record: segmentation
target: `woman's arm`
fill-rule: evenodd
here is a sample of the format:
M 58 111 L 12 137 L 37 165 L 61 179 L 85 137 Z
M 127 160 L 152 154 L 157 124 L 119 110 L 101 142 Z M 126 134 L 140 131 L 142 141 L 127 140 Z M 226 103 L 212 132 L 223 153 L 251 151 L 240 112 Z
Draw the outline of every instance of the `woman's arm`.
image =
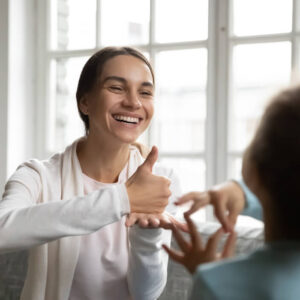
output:
M 240 180 L 237 181 L 237 182 L 240 186 L 242 189 L 244 193 L 244 196 L 246 200 L 244 209 L 241 213 L 241 214 L 249 216 L 255 218 L 259 220 L 262 220 L 262 208 L 260 203 L 258 199 L 250 190 L 246 185 L 242 179 Z
M 109 187 L 96 191 L 88 195 L 80 197 L 74 197 L 69 200 L 58 200 L 46 203 L 38 203 L 42 190 L 41 182 L 38 174 L 34 170 L 24 167 L 17 170 L 6 185 L 2 200 L 0 202 L 0 252 L 5 252 L 25 249 L 55 240 L 63 237 L 81 235 L 91 233 L 108 224 L 115 222 L 130 211 L 130 207 L 127 194 L 126 189 L 124 184 L 113 185 Z
M 162 243 L 170 246 L 171 238 L 171 231 L 158 228 L 142 228 L 137 225 L 135 225 L 129 229 L 129 267 L 127 277 L 130 292 L 133 299 L 153 300 L 158 298 L 165 286 L 167 279 L 168 256 L 162 249 Z M 176 175 L 172 172 L 170 175 L 166 176 L 171 180 L 171 184 L 170 188 L 172 195 L 169 200 L 169 204 L 166 210 L 169 214 L 175 216 L 176 212 L 176 208 L 173 203 L 181 193 L 180 190 L 179 181 Z M 161 172 L 158 169 L 157 172 Z
M 157 299 L 162 292 L 165 286 L 167 278 L 167 274 L 168 256 L 162 250 L 161 244 L 165 243 L 170 246 L 171 232 L 159 228 L 147 229 L 141 228 L 137 225 L 135 225 L 129 229 L 129 238 L 130 242 L 129 249 L 129 267 L 127 275 L 128 284 L 130 293 L 133 299 L 137 300 L 141 299 L 146 300 L 152 300 Z

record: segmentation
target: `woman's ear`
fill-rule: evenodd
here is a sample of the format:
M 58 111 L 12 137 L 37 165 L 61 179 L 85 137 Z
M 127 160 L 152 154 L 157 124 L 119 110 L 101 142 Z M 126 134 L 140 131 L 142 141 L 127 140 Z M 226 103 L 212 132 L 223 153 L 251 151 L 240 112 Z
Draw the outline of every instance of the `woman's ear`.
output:
M 84 115 L 88 115 L 89 113 L 89 108 L 87 96 L 86 95 L 82 97 L 79 102 L 79 106 L 80 110 Z

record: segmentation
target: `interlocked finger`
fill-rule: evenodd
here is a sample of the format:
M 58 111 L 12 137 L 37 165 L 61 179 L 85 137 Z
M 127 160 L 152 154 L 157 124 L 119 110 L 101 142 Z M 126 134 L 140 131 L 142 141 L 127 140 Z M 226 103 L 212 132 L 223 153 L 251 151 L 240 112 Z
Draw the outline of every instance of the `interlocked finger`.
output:
M 235 247 L 237 235 L 234 231 L 233 233 L 229 234 L 229 235 L 225 243 L 222 255 L 222 258 L 228 258 L 233 256 L 235 251 Z
M 220 228 L 210 237 L 207 243 L 206 248 L 207 252 L 210 253 L 211 256 L 216 256 L 216 253 L 219 242 L 224 232 L 222 228 Z
M 162 245 L 162 246 L 164 249 L 169 255 L 172 259 L 179 263 L 183 264 L 184 260 L 184 258 L 183 254 L 178 251 L 171 249 L 167 246 L 166 245 Z
M 175 225 L 172 225 L 172 230 L 174 237 L 177 242 L 178 245 L 183 252 L 188 252 L 190 248 L 190 244 L 186 241 L 178 229 Z
M 197 228 L 193 221 L 192 220 L 189 215 L 186 214 L 184 215 L 187 222 L 188 227 L 191 239 L 192 247 L 196 247 L 194 248 L 199 249 L 202 247 L 202 243 L 200 235 L 197 230 Z

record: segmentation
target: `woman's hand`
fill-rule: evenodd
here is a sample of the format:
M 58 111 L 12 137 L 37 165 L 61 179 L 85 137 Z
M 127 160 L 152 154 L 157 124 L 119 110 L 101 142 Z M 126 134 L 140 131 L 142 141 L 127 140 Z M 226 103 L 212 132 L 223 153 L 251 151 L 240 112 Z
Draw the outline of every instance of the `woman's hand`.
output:
M 131 213 L 127 218 L 125 224 L 128 227 L 133 226 L 131 225 L 138 224 L 140 227 L 145 228 L 156 228 L 160 227 L 166 229 L 171 229 L 174 225 L 178 228 L 183 231 L 188 232 L 188 228 L 186 223 L 183 223 L 175 219 L 173 216 L 166 212 L 165 212 L 161 214 L 153 214 L 135 213 Z
M 144 162 L 137 170 L 128 180 L 126 183 L 127 192 L 129 197 L 130 205 L 131 209 L 131 213 L 135 212 L 139 213 L 152 214 L 159 214 L 163 212 L 168 203 L 168 200 L 171 195 L 171 192 L 169 188 L 171 182 L 166 178 L 161 176 L 157 176 L 152 174 L 152 169 L 158 157 L 158 149 L 154 146 Z
M 211 262 L 216 261 L 233 256 L 235 247 L 236 235 L 235 233 L 230 233 L 225 244 L 222 252 L 217 254 L 217 247 L 220 240 L 223 234 L 223 229 L 221 228 L 218 230 L 210 237 L 205 246 L 203 244 L 200 236 L 195 225 L 191 219 L 189 215 L 184 215 L 187 222 L 191 240 L 190 242 L 187 242 L 182 235 L 177 227 L 173 225 L 172 230 L 174 236 L 182 252 L 171 249 L 164 244 L 163 247 L 172 259 L 186 267 L 190 273 L 194 273 L 196 269 L 199 264 Z
M 236 183 L 232 181 L 229 181 L 215 186 L 211 189 L 207 191 L 203 192 L 191 192 L 181 197 L 175 204 L 180 205 L 190 201 L 194 201 L 191 207 L 186 213 L 186 214 L 190 215 L 208 204 L 213 205 L 214 209 L 214 214 L 221 224 L 225 232 L 233 232 L 236 221 L 238 216 L 245 207 L 245 197 L 243 191 L 240 186 Z

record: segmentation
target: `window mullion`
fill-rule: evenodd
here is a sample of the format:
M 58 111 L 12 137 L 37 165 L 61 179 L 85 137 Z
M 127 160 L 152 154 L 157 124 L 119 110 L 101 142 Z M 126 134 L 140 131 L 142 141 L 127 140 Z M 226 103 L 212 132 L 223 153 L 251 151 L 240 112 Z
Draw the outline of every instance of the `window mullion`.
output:
M 93 55 L 96 50 L 96 48 L 92 48 L 94 49 L 88 49 L 70 50 L 60 50 L 48 51 L 48 57 L 51 58 L 71 58 L 76 57 L 89 56 Z
M 96 9 L 97 9 L 96 16 L 96 48 L 101 48 L 101 0 L 97 0 L 97 4 Z
M 0 148 L 0 191 L 2 194 L 7 177 L 8 155 L 8 92 L 8 84 L 9 64 L 8 66 L 9 50 L 8 46 L 9 42 L 9 2 L 10 1 L 6 0 L 1 2 L 0 21 L 0 25 L 1 29 L 0 36 L 0 53 L 1 51 L 0 62 L 1 67 L 0 80 L 0 133 L 2 145 Z
M 217 3 L 218 0 L 209 1 L 208 34 L 208 53 L 207 76 L 207 103 L 206 126 L 205 135 L 206 177 L 206 187 L 212 186 L 216 181 L 216 137 L 217 133 L 216 132 L 217 128 L 216 123 L 216 97 L 217 77 L 215 76 L 216 72 L 217 62 L 217 50 L 216 52 L 217 37 L 216 35 L 218 22 Z
M 216 170 L 215 183 L 224 181 L 227 177 L 227 159 L 228 161 L 227 152 L 228 138 L 229 134 L 228 129 L 229 98 L 230 84 L 230 69 L 231 51 L 229 46 L 230 18 L 230 0 L 218 0 L 218 25 L 216 29 L 217 35 L 217 60 L 216 73 L 217 81 L 216 88 L 217 92 L 216 99 L 216 141 L 215 145 L 216 151 L 216 159 L 217 163 Z
M 151 63 L 155 71 L 155 52 L 153 48 L 155 31 L 155 0 L 149 0 L 150 2 L 150 11 L 149 30 L 149 39 L 148 50 L 150 58 Z M 154 142 L 154 133 L 153 135 L 154 126 L 151 124 L 148 130 L 147 135 L 147 143 L 148 145 L 152 145 Z
M 36 130 L 35 137 L 36 135 L 35 146 L 35 153 L 38 158 L 46 157 L 47 153 L 47 140 L 45 132 L 47 132 L 47 125 L 49 121 L 48 107 L 50 102 L 49 99 L 50 79 L 49 81 L 50 67 L 50 59 L 47 55 L 45 59 L 45 53 L 48 53 L 50 46 L 51 31 L 50 28 L 50 1 L 37 1 L 38 17 L 38 23 L 39 25 L 37 31 L 38 40 L 37 41 L 37 54 L 38 60 L 36 74 L 37 72 L 36 83 L 36 101 L 35 105 L 36 111 L 35 115 L 36 117 L 35 123 L 40 125 L 36 126 Z
M 234 45 L 237 44 L 247 44 L 262 43 L 266 43 L 281 42 L 286 41 L 291 39 L 292 34 L 290 32 L 288 33 L 270 34 L 266 35 L 246 36 L 238 37 L 234 36 L 230 38 L 230 40 Z
M 298 35 L 297 34 L 300 27 L 300 20 L 299 22 L 300 14 L 300 0 L 293 0 L 293 9 L 292 38 L 292 57 L 291 66 L 292 70 L 291 75 L 291 80 L 294 80 L 293 75 L 298 73 L 300 69 L 299 55 L 300 49 L 299 50 L 300 39 Z M 296 81 L 300 78 L 295 78 Z M 296 70 L 298 71 L 294 72 L 292 72 Z

